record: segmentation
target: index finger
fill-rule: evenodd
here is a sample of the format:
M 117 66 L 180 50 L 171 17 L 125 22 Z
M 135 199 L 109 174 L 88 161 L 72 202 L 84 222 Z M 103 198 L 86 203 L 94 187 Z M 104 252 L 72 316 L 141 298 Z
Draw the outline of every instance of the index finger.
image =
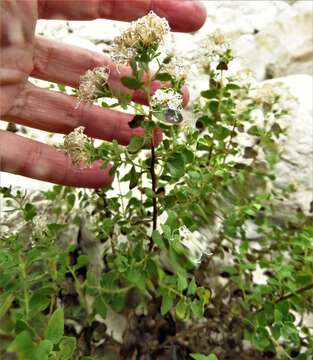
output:
M 38 7 L 39 18 L 50 19 L 85 20 L 100 18 L 115 20 L 128 21 L 134 20 L 145 15 L 151 10 L 161 17 L 166 17 L 172 30 L 180 32 L 192 32 L 198 30 L 204 23 L 206 19 L 206 8 L 197 0 L 39 0 Z

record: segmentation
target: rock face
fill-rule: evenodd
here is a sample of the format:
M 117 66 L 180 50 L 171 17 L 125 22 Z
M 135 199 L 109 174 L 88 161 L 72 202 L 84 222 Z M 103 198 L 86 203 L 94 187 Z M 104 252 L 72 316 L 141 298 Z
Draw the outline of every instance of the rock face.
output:
M 232 42 L 237 57 L 242 67 L 248 67 L 253 70 L 258 80 L 280 77 L 292 74 L 312 74 L 313 68 L 313 2 L 307 1 L 203 1 L 208 13 L 207 22 L 201 30 L 194 34 L 172 34 L 178 54 L 190 54 L 196 50 L 197 41 L 216 29 L 220 29 Z M 277 167 L 277 186 L 281 187 L 288 182 L 292 182 L 298 187 L 297 200 L 294 204 L 301 204 L 302 208 L 309 209 L 312 187 L 312 103 L 312 80 L 310 76 L 297 75 L 283 79 L 290 86 L 292 91 L 299 99 L 299 108 L 295 117 L 290 119 L 290 134 L 283 144 L 285 151 L 282 162 Z M 107 51 L 109 41 L 127 27 L 127 23 L 101 20 L 97 20 L 85 22 L 80 21 L 72 22 L 40 20 L 37 26 L 37 34 L 56 39 L 76 45 L 99 51 Z M 12 185 L 35 189 L 48 189 L 49 184 L 9 174 L 0 173 L 0 185 L 5 186 Z M 53 142 L 45 133 L 30 129 L 27 134 L 32 137 L 37 137 L 40 141 Z M 200 89 L 202 79 L 194 82 L 196 94 Z M 5 128 L 6 123 L 0 122 L 0 128 Z M 190 45 L 186 52 L 186 43 Z M 38 85 L 42 86 L 43 82 Z
M 244 65 L 252 69 L 259 80 L 292 74 L 313 74 L 313 2 L 304 0 L 291 2 L 277 1 L 205 1 L 208 13 L 208 19 L 202 32 L 208 32 L 219 28 L 233 40 L 236 54 L 242 61 Z
M 288 131 L 288 135 L 282 142 L 282 158 L 276 167 L 276 179 L 275 184 L 278 188 L 282 188 L 289 184 L 294 185 L 296 192 L 292 194 L 290 199 L 282 204 L 280 211 L 288 213 L 291 209 L 295 211 L 299 208 L 308 214 L 313 211 L 311 209 L 313 202 L 313 111 L 312 107 L 313 89 L 313 77 L 306 75 L 296 75 L 279 79 L 290 88 L 290 92 L 299 100 L 299 105 L 294 115 L 289 118 Z

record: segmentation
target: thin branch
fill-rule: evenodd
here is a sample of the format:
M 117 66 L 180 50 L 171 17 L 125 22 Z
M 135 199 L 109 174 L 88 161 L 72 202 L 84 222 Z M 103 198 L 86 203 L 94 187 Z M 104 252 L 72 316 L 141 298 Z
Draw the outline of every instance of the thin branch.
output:
M 153 230 L 157 230 L 157 218 L 158 214 L 157 207 L 157 193 L 156 195 L 157 188 L 156 190 L 157 184 L 157 180 L 155 171 L 156 157 L 155 152 L 155 148 L 153 143 L 153 139 L 152 137 L 151 144 L 151 159 L 150 170 L 152 185 L 152 190 L 154 195 L 153 198 L 153 214 L 152 216 Z M 154 240 L 150 239 L 149 250 L 151 251 L 153 247 L 153 241 Z
M 291 292 L 287 294 L 280 297 L 273 302 L 276 304 L 300 294 L 309 290 L 313 289 L 313 283 L 311 283 L 307 285 L 301 288 L 300 288 L 293 292 Z M 262 306 L 261 308 L 254 312 L 257 313 L 261 312 L 261 311 L 265 308 Z
M 275 303 L 279 303 L 280 302 L 288 299 L 296 295 L 298 295 L 306 291 L 313 289 L 313 283 L 311 283 L 303 287 L 296 290 L 295 292 L 289 293 L 279 298 L 275 301 Z

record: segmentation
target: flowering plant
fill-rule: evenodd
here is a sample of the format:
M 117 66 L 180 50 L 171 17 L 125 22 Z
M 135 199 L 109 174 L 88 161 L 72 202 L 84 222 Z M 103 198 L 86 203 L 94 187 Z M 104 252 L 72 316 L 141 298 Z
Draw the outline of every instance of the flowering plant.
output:
M 41 204 L 21 192 L 5 188 L 1 190 L 9 211 L 21 217 L 21 227 L 15 231 L 8 228 L 9 218 L 1 225 L 0 268 L 3 276 L 0 280 L 0 336 L 4 341 L 3 353 L 15 352 L 20 359 L 191 359 L 238 359 L 258 356 L 308 360 L 313 347 L 312 328 L 297 319 L 305 316 L 311 309 L 313 250 L 311 239 L 313 232 L 311 220 L 301 212 L 290 218 L 286 226 L 275 223 L 275 205 L 286 198 L 292 189 L 281 191 L 272 188 L 273 168 L 279 157 L 278 139 L 286 132 L 283 121 L 292 99 L 281 94 L 282 87 L 269 84 L 259 88 L 235 76 L 226 76 L 232 56 L 230 47 L 221 33 L 211 35 L 204 43 L 198 58 L 203 72 L 208 75 L 208 87 L 192 105 L 192 112 L 184 112 L 183 83 L 186 77 L 177 59 L 167 54 L 163 55 L 160 48 L 169 30 L 168 23 L 151 12 L 145 17 L 131 24 L 130 28 L 112 41 L 112 58 L 117 62 L 122 73 L 124 64 L 131 66 L 132 74 L 121 78 L 121 92 L 112 92 L 110 88 L 110 70 L 106 66 L 90 70 L 82 78 L 77 101 L 90 103 L 96 101 L 105 107 L 120 107 L 134 113 L 128 127 L 144 130 L 141 136 L 134 136 L 125 148 L 115 141 L 97 144 L 86 136 L 81 126 L 65 137 L 61 151 L 65 151 L 76 166 L 86 166 L 94 160 L 101 160 L 104 166 L 110 166 L 114 181 L 111 188 L 88 191 L 55 186 L 52 190 L 41 193 Z M 134 89 L 145 94 L 144 105 L 137 105 L 131 100 Z M 123 334 L 112 331 L 117 322 L 123 329 Z M 153 93 L 152 85 L 157 80 L 162 86 Z M 154 73 L 148 69 L 153 62 L 157 66 Z M 263 275 L 262 281 L 255 276 L 258 271 Z M 251 226 L 256 234 L 251 237 Z

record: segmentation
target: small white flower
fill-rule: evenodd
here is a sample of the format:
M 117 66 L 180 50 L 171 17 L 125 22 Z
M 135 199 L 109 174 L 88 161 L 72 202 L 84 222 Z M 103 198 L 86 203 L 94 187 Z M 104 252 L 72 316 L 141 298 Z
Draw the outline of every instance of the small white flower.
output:
M 151 100 L 151 106 L 155 109 L 165 108 L 171 110 L 178 111 L 182 110 L 183 106 L 183 99 L 182 95 L 173 91 L 173 89 L 158 89 L 152 97 Z
M 269 109 L 277 111 L 285 110 L 286 111 L 291 111 L 295 105 L 296 99 L 291 95 L 290 91 L 287 86 L 283 83 L 278 81 L 270 81 L 266 82 L 255 89 L 257 90 L 251 93 L 256 103 L 260 105 L 265 109 Z
M 200 48 L 196 55 L 195 62 L 199 65 L 204 68 L 209 67 L 212 62 L 217 63 L 221 62 L 226 55 L 231 49 L 229 42 L 227 41 L 225 37 L 220 31 L 216 31 L 208 36 L 201 41 Z
M 162 72 L 167 72 L 176 78 L 181 79 L 185 79 L 187 75 L 190 66 L 191 65 L 187 64 L 186 60 L 182 58 L 178 59 L 175 55 L 175 54 L 171 52 L 172 53 L 168 53 L 167 60 L 168 58 L 168 63 L 165 64 L 162 69 Z
M 82 102 L 91 103 L 95 100 L 103 95 L 108 82 L 109 76 L 109 68 L 106 66 L 100 66 L 102 67 L 97 67 L 91 70 L 88 70 L 80 79 L 79 89 L 78 93 L 78 97 Z
M 120 64 L 126 64 L 130 62 L 142 48 L 148 48 L 150 47 L 157 48 L 165 38 L 170 30 L 169 24 L 165 18 L 161 18 L 152 11 L 150 11 L 147 15 L 135 21 L 131 22 L 130 27 L 124 31 L 121 35 L 113 39 L 111 50 L 111 56 L 113 61 Z
M 201 233 L 197 231 L 192 232 L 185 226 L 183 226 L 179 228 L 179 234 L 181 238 L 181 242 L 186 248 L 189 252 L 190 258 L 195 265 L 199 265 L 203 259 L 203 257 L 213 255 L 207 251 L 207 244 L 205 240 L 205 239 Z
M 81 126 L 76 128 L 70 133 L 64 137 L 64 143 L 62 147 L 61 147 L 65 152 L 71 159 L 74 165 L 80 165 L 81 163 L 88 164 L 90 163 L 90 155 L 87 149 L 87 145 L 92 142 L 91 138 L 84 134 L 85 127 Z

